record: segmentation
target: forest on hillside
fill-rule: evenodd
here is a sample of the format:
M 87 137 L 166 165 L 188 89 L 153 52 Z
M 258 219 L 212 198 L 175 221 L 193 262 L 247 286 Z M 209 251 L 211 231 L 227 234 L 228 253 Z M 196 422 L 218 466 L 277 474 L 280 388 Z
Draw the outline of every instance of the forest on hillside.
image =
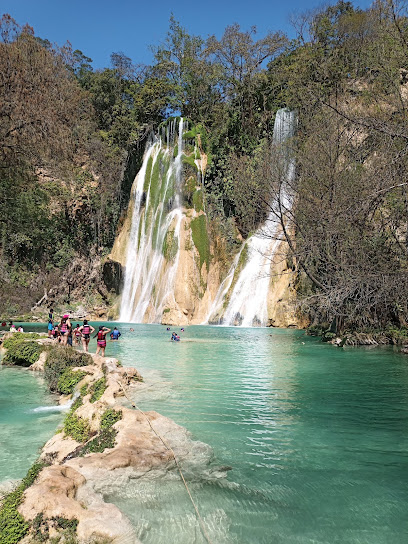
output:
M 236 24 L 227 27 L 221 38 L 193 36 L 172 16 L 167 34 L 160 45 L 153 45 L 154 61 L 147 67 L 119 52 L 111 54 L 111 67 L 94 71 L 90 57 L 68 44 L 59 46 L 35 35 L 31 26 L 21 26 L 8 15 L 2 17 L 0 24 L 0 275 L 1 311 L 10 314 L 27 310 L 52 284 L 85 281 L 94 262 L 108 253 L 129 200 L 131 186 L 149 136 L 167 117 L 182 115 L 201 130 L 209 161 L 204 181 L 206 209 L 212 228 L 223 240 L 227 254 L 236 251 L 237 235 L 245 238 L 263 222 L 271 208 L 290 249 L 287 258 L 299 272 L 297 286 L 301 309 L 316 322 L 336 322 L 338 327 L 369 328 L 406 327 L 408 316 L 408 111 L 408 13 L 404 2 L 377 0 L 369 10 L 362 10 L 345 1 L 298 16 L 293 22 L 297 35 L 292 41 L 280 31 L 259 38 L 255 28 L 245 31 Z M 279 155 L 273 152 L 272 137 L 275 114 L 280 107 L 297 111 L 298 129 L 287 150 L 296 165 L 296 177 L 287 180 Z

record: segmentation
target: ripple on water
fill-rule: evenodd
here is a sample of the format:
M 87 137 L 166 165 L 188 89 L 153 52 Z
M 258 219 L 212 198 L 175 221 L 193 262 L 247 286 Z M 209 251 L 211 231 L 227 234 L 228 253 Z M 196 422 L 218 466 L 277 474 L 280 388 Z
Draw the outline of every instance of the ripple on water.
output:
M 226 482 L 191 482 L 191 488 L 214 543 L 255 544 L 405 544 L 408 533 L 408 427 L 408 366 L 405 359 L 391 349 L 340 349 L 321 344 L 297 331 L 206 327 L 187 327 L 178 344 L 172 344 L 164 326 L 137 325 L 133 334 L 128 324 L 118 324 L 123 336 L 119 342 L 108 344 L 107 354 L 119 358 L 125 366 L 136 366 L 146 378 L 149 387 L 137 393 L 136 402 L 144 410 L 154 409 L 188 428 L 195 438 L 211 445 L 220 464 L 233 466 Z M 184 488 L 178 480 L 167 482 L 133 481 L 106 494 L 106 498 L 119 506 L 130 518 L 143 544 L 180 543 L 196 544 L 204 541 Z

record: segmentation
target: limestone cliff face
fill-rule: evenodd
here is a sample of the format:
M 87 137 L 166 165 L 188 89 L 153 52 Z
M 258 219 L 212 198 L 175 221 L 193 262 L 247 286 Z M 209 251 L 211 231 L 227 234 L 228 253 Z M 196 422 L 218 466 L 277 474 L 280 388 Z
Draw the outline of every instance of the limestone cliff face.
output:
M 207 217 L 203 211 L 198 212 L 193 209 L 184 209 L 184 216 L 181 222 L 177 270 L 175 275 L 173 291 L 166 297 L 160 323 L 176 326 L 205 323 L 224 276 L 221 271 L 226 268 L 215 260 L 212 241 L 208 237 Z M 270 267 L 270 283 L 268 295 L 268 325 L 275 327 L 302 327 L 306 325 L 305 319 L 296 312 L 295 304 L 296 294 L 294 287 L 295 272 L 288 268 L 286 261 L 286 246 L 282 242 Z M 109 258 L 119 263 L 125 270 L 133 209 L 131 205 L 120 230 Z M 166 264 L 160 272 L 155 284 L 163 283 L 170 268 Z M 144 322 L 151 322 L 153 314 L 153 300 L 144 317 Z
M 273 327 L 292 328 L 304 328 L 309 325 L 307 317 L 300 314 L 296 308 L 296 291 L 294 287 L 296 276 L 296 272 L 288 265 L 286 257 L 288 250 L 286 243 L 282 242 L 277 249 L 275 257 L 271 264 L 271 277 L 268 295 L 268 325 Z

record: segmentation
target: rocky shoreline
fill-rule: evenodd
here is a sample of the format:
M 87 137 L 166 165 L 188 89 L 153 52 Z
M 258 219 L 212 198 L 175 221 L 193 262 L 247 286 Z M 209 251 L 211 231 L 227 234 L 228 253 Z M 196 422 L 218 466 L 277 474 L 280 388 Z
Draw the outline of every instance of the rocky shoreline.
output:
M 43 447 L 39 460 L 41 467 L 33 483 L 24 490 L 17 508 L 26 528 L 23 538 L 4 540 L 8 543 L 21 542 L 25 544 L 37 542 L 68 542 L 66 526 L 70 526 L 70 540 L 81 544 L 98 543 L 137 544 L 139 541 L 129 521 L 115 505 L 104 501 L 104 494 L 110 486 L 124 486 L 129 480 L 166 478 L 177 471 L 175 457 L 187 471 L 206 479 L 225 478 L 228 467 L 217 468 L 212 466 L 213 456 L 212 449 L 206 444 L 192 440 L 188 431 L 171 420 L 153 411 L 144 413 L 136 409 L 125 406 L 125 389 L 133 395 L 146 386 L 136 368 L 123 368 L 116 359 L 89 354 L 89 365 L 69 368 L 70 374 L 81 378 L 70 396 L 61 396 L 60 403 L 72 402 L 63 426 Z M 47 370 L 49 350 L 45 349 L 30 369 L 37 372 Z M 1 524 L 0 512 L 0 530 L 7 531 Z M 43 345 L 48 340 L 36 340 Z M 3 508 L 7 501 L 7 496 L 3 501 Z

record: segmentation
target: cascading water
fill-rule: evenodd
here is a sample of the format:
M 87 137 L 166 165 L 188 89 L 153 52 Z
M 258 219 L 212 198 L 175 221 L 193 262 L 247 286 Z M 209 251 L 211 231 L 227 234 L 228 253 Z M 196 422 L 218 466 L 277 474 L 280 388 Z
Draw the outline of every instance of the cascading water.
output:
M 270 273 L 271 261 L 279 244 L 276 227 L 275 231 L 271 231 L 267 225 L 273 224 L 273 211 L 268 217 L 265 225 L 260 228 L 257 232 L 246 241 L 239 255 L 235 260 L 219 289 L 213 304 L 209 312 L 207 322 L 217 322 L 226 325 L 255 326 L 266 326 L 268 317 L 267 312 L 267 298 L 270 282 Z M 285 109 L 280 109 L 276 114 L 273 136 L 273 142 L 278 146 L 294 135 L 296 118 L 295 113 Z M 288 160 L 286 166 L 286 176 L 290 179 L 294 173 L 294 166 L 292 161 Z
M 176 120 L 172 121 L 167 128 L 165 147 L 160 139 L 155 139 L 146 151 L 142 167 L 134 183 L 132 196 L 134 205 L 126 265 L 125 277 L 120 316 L 120 321 L 133 322 L 153 322 L 160 321 L 165 304 L 173 295 L 173 286 L 179 255 L 180 228 L 183 215 L 180 198 L 183 144 L 183 118 L 178 123 L 177 143 L 176 147 Z M 174 159 L 172 154 L 177 150 Z

